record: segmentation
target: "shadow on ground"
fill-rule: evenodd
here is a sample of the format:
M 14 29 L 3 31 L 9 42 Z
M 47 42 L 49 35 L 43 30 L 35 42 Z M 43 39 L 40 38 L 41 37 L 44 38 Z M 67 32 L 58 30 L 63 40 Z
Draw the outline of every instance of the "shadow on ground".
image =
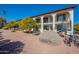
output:
M 22 52 L 24 45 L 23 43 L 19 41 L 15 41 L 5 40 L 1 40 L 0 43 L 0 54 L 17 54 Z

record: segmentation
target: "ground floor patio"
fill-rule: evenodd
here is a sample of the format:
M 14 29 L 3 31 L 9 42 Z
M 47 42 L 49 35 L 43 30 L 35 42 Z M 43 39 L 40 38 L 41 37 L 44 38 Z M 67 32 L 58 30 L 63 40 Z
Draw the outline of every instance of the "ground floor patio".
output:
M 28 54 L 33 54 L 38 53 L 36 54 L 42 53 L 40 54 L 45 53 L 51 53 L 49 54 L 55 53 L 59 54 L 60 53 L 65 53 L 70 54 L 75 53 L 79 53 L 79 48 L 75 47 L 72 43 L 72 46 L 71 47 L 67 46 L 63 43 L 63 42 L 62 40 L 62 44 L 57 46 L 53 46 L 53 45 L 42 42 L 39 40 L 39 35 L 30 34 L 21 32 L 20 31 L 12 32 L 9 30 L 0 30 L 2 33 L 1 32 L 3 39 L 8 40 L 15 41 L 19 41 L 23 43 L 24 44 L 23 49 L 24 50 L 19 53 Z M 52 34 L 53 34 L 53 33 L 52 32 Z

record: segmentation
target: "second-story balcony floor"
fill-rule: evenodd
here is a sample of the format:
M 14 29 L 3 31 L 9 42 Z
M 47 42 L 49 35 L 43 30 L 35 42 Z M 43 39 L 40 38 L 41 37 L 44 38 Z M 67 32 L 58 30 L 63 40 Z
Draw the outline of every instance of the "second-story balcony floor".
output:
M 59 21 L 55 22 L 55 24 L 66 24 L 71 22 L 69 21 Z
M 45 24 L 53 24 L 53 22 L 49 22 L 47 23 L 42 23 Z M 38 23 L 36 24 L 41 25 L 41 23 Z

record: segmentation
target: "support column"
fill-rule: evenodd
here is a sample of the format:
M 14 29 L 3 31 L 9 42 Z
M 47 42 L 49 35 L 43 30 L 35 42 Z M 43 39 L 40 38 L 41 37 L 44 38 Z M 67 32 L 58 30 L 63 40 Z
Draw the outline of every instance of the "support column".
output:
M 39 31 L 43 32 L 44 28 L 43 21 L 43 16 L 41 16 L 41 30 Z
M 50 17 L 48 17 L 48 23 L 50 23 Z M 50 32 L 51 30 L 50 25 L 48 25 L 49 29 Z
M 73 29 L 74 25 L 74 21 L 73 23 L 74 19 L 74 11 L 72 10 L 70 10 L 70 14 L 71 26 L 71 35 L 73 35 L 74 31 Z
M 52 14 L 53 20 L 53 31 L 56 31 L 55 22 L 55 20 L 56 14 Z

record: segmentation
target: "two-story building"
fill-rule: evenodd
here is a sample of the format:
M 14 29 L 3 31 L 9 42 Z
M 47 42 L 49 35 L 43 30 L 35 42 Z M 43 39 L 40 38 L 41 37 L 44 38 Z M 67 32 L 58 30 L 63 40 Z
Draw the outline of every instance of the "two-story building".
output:
M 77 6 L 71 6 L 69 7 L 68 7 L 61 9 L 53 11 L 46 13 L 34 16 L 32 16 L 33 20 L 37 20 L 36 21 L 38 24 L 40 32 L 48 31 L 52 31 L 52 30 L 57 32 L 58 31 L 60 30 L 65 31 L 68 33 L 73 35 L 73 28 L 74 20 L 73 22 L 74 18 L 74 8 Z

